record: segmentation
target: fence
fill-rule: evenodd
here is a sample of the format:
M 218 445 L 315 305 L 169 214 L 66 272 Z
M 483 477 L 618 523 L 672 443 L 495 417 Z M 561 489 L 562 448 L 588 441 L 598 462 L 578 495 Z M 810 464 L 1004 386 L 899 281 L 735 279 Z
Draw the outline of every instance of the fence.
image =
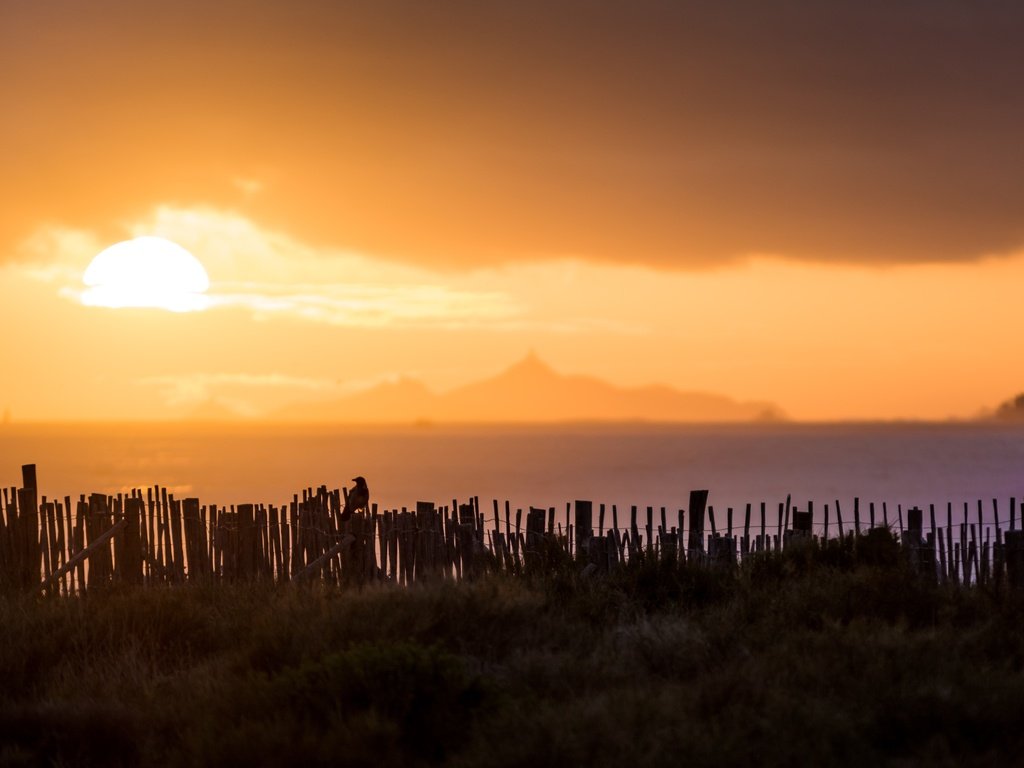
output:
M 773 533 L 762 501 L 757 519 L 752 520 L 752 505 L 746 504 L 742 527 L 734 525 L 733 508 L 729 508 L 721 530 L 705 490 L 690 491 L 687 511 L 680 509 L 671 527 L 666 509 L 647 507 L 644 518 L 631 506 L 627 526 L 615 506 L 598 505 L 596 524 L 593 503 L 579 500 L 566 505 L 563 517 L 554 507 L 522 510 L 494 501 L 487 517 L 476 498 L 443 506 L 418 501 L 415 508 L 378 512 L 376 505 L 343 521 L 345 490 L 308 489 L 281 507 L 249 504 L 226 507 L 201 505 L 197 498 L 176 499 L 160 487 L 113 496 L 94 494 L 55 501 L 39 496 L 35 464 L 22 467 L 22 488 L 3 489 L 0 507 L 0 587 L 72 594 L 114 583 L 155 585 L 199 581 L 272 580 L 280 582 L 318 579 L 331 584 L 349 585 L 385 581 L 397 584 L 476 577 L 486 572 L 529 574 L 572 563 L 588 574 L 607 572 L 622 563 L 641 558 L 690 562 L 705 567 L 733 567 L 745 558 L 782 550 L 849 544 L 854 550 L 895 533 L 904 557 L 925 576 L 957 585 L 1024 584 L 1024 532 L 1016 528 L 1016 499 L 1010 499 L 1009 530 L 1004 531 L 993 499 L 995 536 L 982 520 L 982 502 L 978 502 L 977 523 L 969 522 L 966 504 L 963 519 L 954 525 L 952 503 L 947 506 L 946 527 L 937 527 L 935 507 L 929 507 L 930 530 L 925 531 L 923 511 L 915 507 L 890 522 L 886 504 L 879 522 L 872 503 L 863 522 L 860 501 L 854 500 L 852 521 L 843 519 L 839 502 L 823 506 L 823 523 L 816 525 L 813 502 L 802 510 L 780 503 Z

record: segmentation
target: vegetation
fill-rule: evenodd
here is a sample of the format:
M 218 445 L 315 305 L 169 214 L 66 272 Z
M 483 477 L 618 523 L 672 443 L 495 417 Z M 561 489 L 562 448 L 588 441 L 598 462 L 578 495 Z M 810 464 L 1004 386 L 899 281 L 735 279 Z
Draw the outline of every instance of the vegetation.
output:
M 753 559 L 739 571 L 697 569 L 673 562 L 638 561 L 608 576 L 584 577 L 573 563 L 542 577 L 352 591 L 258 585 L 107 590 L 80 598 L 0 597 L 0 764 L 5 765 L 419 765 L 492 766 L 545 765 L 999 765 L 1019 762 L 1024 736 L 1018 724 L 1024 701 L 1024 595 L 996 590 L 952 588 L 926 583 L 904 566 L 896 548 L 877 538 L 855 558 L 847 542 Z
M 999 420 L 1015 422 L 1024 421 L 1024 392 L 1010 400 L 1003 402 L 996 411 L 995 418 Z

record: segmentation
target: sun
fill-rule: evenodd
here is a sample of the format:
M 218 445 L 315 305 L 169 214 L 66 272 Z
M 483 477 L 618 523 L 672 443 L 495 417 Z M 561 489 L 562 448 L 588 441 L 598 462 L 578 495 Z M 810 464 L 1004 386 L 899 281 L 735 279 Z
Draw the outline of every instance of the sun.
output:
M 83 274 L 83 281 L 87 287 L 80 298 L 85 305 L 115 308 L 156 308 L 178 312 L 202 310 L 209 305 L 209 299 L 204 294 L 209 287 L 209 278 L 201 262 L 182 246 L 160 237 L 143 236 L 111 245 L 93 258 Z

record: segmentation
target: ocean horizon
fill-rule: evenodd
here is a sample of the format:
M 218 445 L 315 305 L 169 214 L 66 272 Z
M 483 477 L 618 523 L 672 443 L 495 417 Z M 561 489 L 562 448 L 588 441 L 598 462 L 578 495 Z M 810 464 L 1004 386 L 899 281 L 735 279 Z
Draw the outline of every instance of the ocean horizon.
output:
M 57 499 L 96 492 L 116 494 L 160 485 L 179 498 L 196 497 L 204 504 L 285 504 L 306 488 L 350 486 L 356 474 L 368 478 L 372 500 L 381 510 L 415 506 L 418 500 L 444 505 L 479 497 L 481 509 L 490 516 L 493 499 L 512 508 L 555 507 L 561 520 L 566 504 L 581 498 L 606 506 L 606 527 L 611 525 L 612 504 L 618 509 L 620 527 L 628 524 L 630 507 L 665 509 L 672 526 L 691 489 L 707 489 L 721 527 L 725 525 L 727 508 L 734 508 L 734 526 L 742 526 L 746 503 L 753 506 L 752 521 L 759 526 L 762 501 L 771 525 L 788 494 L 797 509 L 814 502 L 816 529 L 822 526 L 824 505 L 829 504 L 833 526 L 837 500 L 847 525 L 852 523 L 854 498 L 859 499 L 863 523 L 873 502 L 879 524 L 884 502 L 890 522 L 896 524 L 899 508 L 934 505 L 941 526 L 951 503 L 955 522 L 963 519 L 965 504 L 974 523 L 980 499 L 985 525 L 994 525 L 997 511 L 1003 527 L 1008 527 L 1011 498 L 1024 499 L 1024 429 L 1014 425 L 974 422 L 699 424 L 630 423 L 626 424 L 423 425 L 197 424 L 160 422 L 105 424 L 7 424 L 0 428 L 0 486 L 19 485 L 21 464 L 36 463 L 41 494 Z

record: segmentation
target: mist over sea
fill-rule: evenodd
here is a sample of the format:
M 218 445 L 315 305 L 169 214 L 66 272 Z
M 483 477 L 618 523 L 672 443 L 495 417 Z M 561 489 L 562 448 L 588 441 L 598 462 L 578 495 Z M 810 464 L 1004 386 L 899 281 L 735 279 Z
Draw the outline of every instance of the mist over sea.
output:
M 179 497 L 196 496 L 205 504 L 285 503 L 305 487 L 350 485 L 354 475 L 364 475 L 381 510 L 413 506 L 418 499 L 444 504 L 477 496 L 490 517 L 491 499 L 509 500 L 513 508 L 556 506 L 561 521 L 566 503 L 578 498 L 608 505 L 618 504 L 620 525 L 628 524 L 629 505 L 669 509 L 669 525 L 675 524 L 677 510 L 686 506 L 689 489 L 707 488 L 721 526 L 730 505 L 740 526 L 745 503 L 752 503 L 758 525 L 760 501 L 767 502 L 769 521 L 774 521 L 778 504 L 789 492 L 800 509 L 813 499 L 816 524 L 822 523 L 822 504 L 841 503 L 845 521 L 852 521 L 853 499 L 859 495 L 866 520 L 868 502 L 888 503 L 890 520 L 896 520 L 896 507 L 934 504 L 943 525 L 948 501 L 959 521 L 966 501 L 975 521 L 977 500 L 983 499 L 985 523 L 993 520 L 992 498 L 998 499 L 1001 519 L 1009 520 L 1009 497 L 1024 498 L 1024 429 L 1003 424 L 896 424 L 711 426 L 707 425 L 600 425 L 375 427 L 147 424 L 143 425 L 5 425 L 0 428 L 0 486 L 18 485 L 22 463 L 37 463 L 41 493 L 51 498 L 163 485 Z

